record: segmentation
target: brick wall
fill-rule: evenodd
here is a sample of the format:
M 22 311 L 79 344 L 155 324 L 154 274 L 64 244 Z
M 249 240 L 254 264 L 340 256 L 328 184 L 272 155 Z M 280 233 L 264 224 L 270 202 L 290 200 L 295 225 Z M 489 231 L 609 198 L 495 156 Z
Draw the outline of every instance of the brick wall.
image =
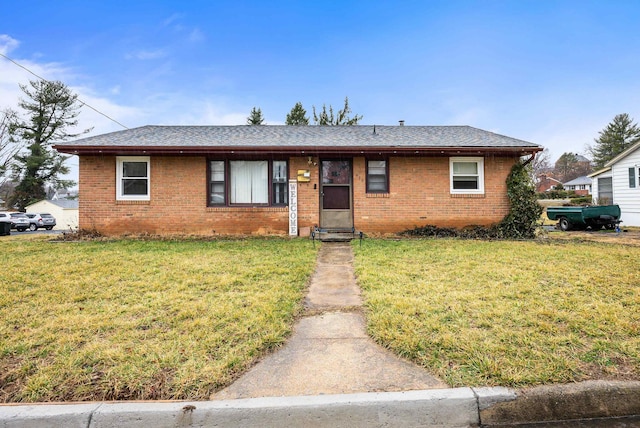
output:
M 298 223 L 299 227 L 312 227 L 319 224 L 319 194 L 320 180 L 319 173 L 320 163 L 317 157 L 312 157 L 309 165 L 309 157 L 295 157 L 290 159 L 290 179 L 296 179 L 298 170 L 310 170 L 310 182 L 302 182 L 298 183 Z
M 80 170 L 79 227 L 85 229 L 96 229 L 105 234 L 112 235 L 129 233 L 234 234 L 288 234 L 288 207 L 207 207 L 207 158 L 200 156 L 151 156 L 151 201 L 116 201 L 116 156 L 80 156 Z M 385 194 L 366 194 L 365 159 L 359 156 L 353 160 L 353 191 L 354 223 L 357 229 L 367 232 L 394 232 L 427 224 L 460 227 L 472 224 L 490 224 L 499 221 L 508 211 L 505 180 L 516 158 L 485 157 L 485 195 L 450 195 L 449 190 L 449 158 L 393 158 L 389 160 L 390 192 Z M 298 184 L 298 227 L 319 225 L 319 160 L 315 156 L 310 163 L 305 156 L 290 158 L 290 178 L 296 178 L 298 170 L 311 170 L 311 182 Z
M 116 201 L 116 156 L 82 156 L 80 160 L 79 201 L 79 227 L 85 229 L 96 229 L 105 234 L 112 235 L 130 233 L 177 234 L 202 234 L 206 235 L 221 234 L 286 234 L 288 229 L 288 207 L 243 207 L 237 208 L 219 207 L 207 207 L 207 163 L 205 157 L 191 156 L 180 157 L 162 156 L 152 156 L 150 168 L 151 201 Z
M 356 228 L 368 232 L 395 232 L 429 224 L 444 227 L 462 227 L 470 225 L 487 225 L 498 222 L 508 213 L 509 205 L 506 193 L 506 179 L 517 158 L 485 157 L 484 164 L 484 183 L 485 193 L 481 195 L 450 195 L 449 157 L 405 158 L 397 157 L 389 159 L 389 193 L 381 194 L 366 194 L 365 158 L 354 158 L 354 220 Z

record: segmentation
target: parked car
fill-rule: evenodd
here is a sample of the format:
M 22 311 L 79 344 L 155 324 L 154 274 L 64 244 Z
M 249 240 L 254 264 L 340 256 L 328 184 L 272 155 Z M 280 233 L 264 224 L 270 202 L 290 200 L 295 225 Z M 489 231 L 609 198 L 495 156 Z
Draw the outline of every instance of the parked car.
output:
M 11 229 L 15 229 L 22 232 L 28 229 L 30 225 L 30 221 L 26 214 L 19 212 L 2 212 L 0 215 L 0 221 L 5 221 L 8 219 L 11 223 Z
M 10 232 L 12 224 L 9 213 L 1 212 L 0 213 L 0 236 L 10 235 Z
M 47 213 L 28 213 L 26 214 L 30 221 L 29 230 L 34 231 L 40 228 L 44 228 L 51 231 L 56 224 L 56 220 L 51 214 Z

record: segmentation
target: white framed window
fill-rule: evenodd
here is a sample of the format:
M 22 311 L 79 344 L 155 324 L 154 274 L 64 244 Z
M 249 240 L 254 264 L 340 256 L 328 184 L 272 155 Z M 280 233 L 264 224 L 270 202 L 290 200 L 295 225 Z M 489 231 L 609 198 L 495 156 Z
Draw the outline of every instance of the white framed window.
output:
M 613 203 L 613 194 L 612 177 L 605 177 L 601 178 L 598 178 L 598 203 L 603 204 L 609 204 Z
M 389 190 L 389 183 L 388 164 L 387 160 L 367 160 L 366 169 L 366 193 L 387 193 Z
M 450 194 L 484 194 L 484 158 L 480 157 L 452 157 L 450 160 Z
M 150 158 L 147 156 L 123 156 L 116 158 L 116 200 L 133 200 L 146 201 L 150 200 Z

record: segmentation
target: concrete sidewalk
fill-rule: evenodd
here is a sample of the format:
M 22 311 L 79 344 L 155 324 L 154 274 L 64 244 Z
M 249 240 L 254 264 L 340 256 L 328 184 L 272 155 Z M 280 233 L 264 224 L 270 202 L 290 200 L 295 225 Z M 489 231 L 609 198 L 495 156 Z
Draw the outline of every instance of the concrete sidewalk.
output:
M 423 369 L 407 361 L 402 360 L 377 344 L 366 334 L 366 328 L 361 306 L 360 291 L 355 281 L 352 263 L 353 253 L 349 243 L 323 243 L 318 256 L 317 268 L 311 280 L 309 291 L 305 300 L 306 314 L 296 325 L 292 336 L 282 348 L 267 357 L 227 388 L 213 395 L 211 399 L 230 399 L 278 396 L 290 396 L 419 390 L 434 388 L 447 388 L 446 384 Z
M 0 405 L 0 427 L 190 427 L 385 427 L 474 427 L 539 426 L 550 427 L 640 427 L 640 382 L 615 382 L 599 381 L 515 390 L 504 388 L 450 388 L 423 369 L 399 358 L 376 344 L 367 336 L 359 291 L 353 273 L 353 255 L 349 243 L 323 243 L 318 256 L 318 261 L 305 302 L 306 312 L 296 325 L 292 336 L 282 348 L 266 357 L 231 385 L 215 394 L 207 402 L 131 402 L 66 404 Z

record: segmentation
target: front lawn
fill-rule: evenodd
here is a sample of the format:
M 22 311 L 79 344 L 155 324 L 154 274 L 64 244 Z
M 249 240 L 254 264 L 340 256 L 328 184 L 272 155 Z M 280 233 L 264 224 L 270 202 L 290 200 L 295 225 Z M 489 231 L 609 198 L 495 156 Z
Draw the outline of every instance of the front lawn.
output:
M 156 241 L 126 240 L 54 243 L 37 239 L 7 237 L 0 240 L 3 265 L 0 270 L 0 402 L 67 401 L 143 399 L 205 399 L 249 367 L 255 359 L 284 342 L 301 308 L 302 297 L 315 265 L 316 250 L 308 240 L 264 239 L 205 241 Z M 490 385 L 519 386 L 590 379 L 640 379 L 640 246 L 574 241 L 528 242 L 443 240 L 369 240 L 353 244 L 357 277 L 363 289 L 370 334 L 379 342 L 444 378 L 451 386 Z
M 316 251 L 307 240 L 263 239 L 220 241 L 152 241 L 70 242 L 58 243 L 9 237 L 0 240 L 2 263 L 0 270 L 0 402 L 154 399 L 207 399 L 212 392 L 226 384 L 264 352 L 282 343 L 290 332 L 295 317 L 301 310 L 302 297 L 315 265 Z
M 640 379 L 640 246 L 581 242 L 492 242 L 439 239 L 435 240 L 368 240 L 361 246 L 354 244 L 357 280 L 363 289 L 369 332 L 376 341 L 435 373 L 452 386 L 496 385 L 520 386 L 591 379 Z

